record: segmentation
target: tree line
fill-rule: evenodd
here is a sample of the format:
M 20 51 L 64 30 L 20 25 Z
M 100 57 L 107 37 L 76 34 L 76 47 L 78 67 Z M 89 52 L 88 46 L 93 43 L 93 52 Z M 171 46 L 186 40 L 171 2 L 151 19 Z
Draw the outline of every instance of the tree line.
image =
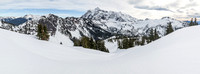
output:
M 189 24 L 189 26 L 193 26 L 198 25 L 197 18 L 194 19 L 194 22 L 192 17 L 191 20 Z
M 103 40 L 100 40 L 96 41 L 92 39 L 94 38 L 90 38 L 85 36 L 83 38 L 82 36 L 80 40 L 78 39 L 73 38 L 75 39 L 73 39 L 74 45 L 75 46 L 81 46 L 85 48 L 93 49 L 98 50 L 105 52 L 108 52 L 109 54 L 109 50 L 105 47 L 105 44 Z
M 149 28 L 149 35 L 140 37 L 138 38 L 124 37 L 125 36 L 121 37 L 117 37 L 120 38 L 122 39 L 117 39 L 118 47 L 120 49 L 126 49 L 136 46 L 142 46 L 156 40 L 160 38 L 159 34 L 158 33 L 157 29 L 155 29 L 151 28 L 150 30 Z M 167 35 L 173 32 L 174 30 L 172 26 L 171 22 L 169 22 L 166 28 L 166 32 L 165 35 Z M 111 38 L 109 41 L 113 41 Z
M 157 29 L 155 29 L 151 28 L 150 30 L 149 28 L 149 35 L 140 37 L 138 38 L 130 37 L 122 36 L 116 37 L 117 42 L 119 50 L 120 49 L 127 49 L 135 46 L 139 46 L 142 45 L 140 46 L 147 44 L 160 38 L 158 33 Z M 81 46 L 85 48 L 93 49 L 98 50 L 105 52 L 108 52 L 109 54 L 109 50 L 105 47 L 105 44 L 103 40 L 94 40 L 93 38 L 89 38 L 89 37 L 84 36 L 79 39 L 73 38 L 72 40 L 74 44 L 74 46 Z M 43 40 L 49 40 L 49 36 L 46 25 L 44 25 L 38 24 L 37 31 L 37 35 L 38 39 Z M 166 35 L 169 34 L 174 31 L 172 26 L 171 23 L 168 23 L 168 26 L 166 28 Z M 109 40 L 112 42 L 112 39 Z

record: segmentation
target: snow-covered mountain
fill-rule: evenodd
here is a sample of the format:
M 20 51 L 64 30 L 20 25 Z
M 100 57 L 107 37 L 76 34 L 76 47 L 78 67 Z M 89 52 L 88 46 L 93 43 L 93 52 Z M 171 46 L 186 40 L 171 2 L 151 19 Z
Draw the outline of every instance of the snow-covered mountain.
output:
M 92 38 L 96 40 L 103 40 L 109 38 L 113 36 L 126 36 L 137 37 L 148 36 L 151 28 L 156 29 L 157 29 L 158 33 L 160 37 L 164 36 L 166 32 L 166 28 L 168 24 L 168 23 L 172 23 L 172 25 L 174 29 L 175 30 L 188 26 L 188 24 L 184 22 L 176 20 L 172 18 L 168 17 L 164 17 L 160 19 L 151 19 L 143 20 L 137 19 L 129 15 L 118 12 L 109 11 L 101 10 L 100 8 L 96 8 L 93 10 L 88 10 L 83 16 L 79 17 L 70 17 L 62 18 L 53 14 L 51 14 L 43 16 L 25 15 L 24 17 L 20 17 L 26 19 L 26 22 L 23 23 L 19 25 L 10 26 L 5 28 L 4 24 L 0 24 L 0 27 L 11 30 L 21 33 L 27 34 L 34 35 L 36 34 L 37 28 L 36 28 L 38 24 L 46 25 L 51 36 L 55 36 L 58 30 L 61 34 L 63 34 L 72 40 L 75 39 L 79 39 L 80 37 L 85 36 Z M 6 21 L 1 20 L 4 22 Z M 18 18 L 13 19 L 14 20 Z M 11 23 L 6 23 L 9 24 Z
M 199 47 L 200 35 L 200 26 L 192 26 L 194 27 L 189 27 L 181 29 L 170 34 L 147 45 L 133 48 L 131 48 L 128 50 L 119 50 L 113 53 L 106 53 L 94 50 L 87 49 L 79 47 L 75 47 L 62 45 L 52 42 L 37 40 L 39 39 L 33 38 L 36 36 L 21 34 L 1 29 L 0 30 L 0 74 L 199 74 L 200 72 L 200 53 Z M 67 42 L 67 45 L 72 42 Z
M 137 19 L 128 15 L 120 13 L 120 12 L 107 11 L 97 8 L 93 10 L 90 10 L 80 18 L 85 18 L 90 19 L 98 26 L 107 31 L 115 34 L 119 34 L 131 36 L 144 35 L 148 35 L 145 33 L 148 33 L 151 28 L 155 28 L 157 29 L 160 36 L 164 36 L 165 34 L 166 26 L 171 22 L 174 29 L 176 30 L 180 28 L 186 27 L 187 25 L 187 23 L 180 21 L 174 19 L 169 17 L 164 17 L 160 19 L 151 19 L 143 20 Z
M 0 20 L 7 23 L 11 24 L 15 26 L 21 25 L 21 24 L 25 23 L 30 20 L 39 20 L 41 16 L 35 15 L 34 15 L 28 14 L 30 15 L 26 15 L 22 17 L 0 17 Z
M 96 8 L 93 10 L 89 10 L 80 18 L 85 18 L 93 20 L 104 21 L 111 21 L 126 22 L 135 22 L 139 19 L 137 19 L 129 15 L 121 13 L 121 12 L 108 11 L 102 10 L 101 9 L 97 7 L 98 8 Z
M 9 21 L 15 19 L 17 17 L 1 17 L 0 15 L 0 20 L 7 21 Z

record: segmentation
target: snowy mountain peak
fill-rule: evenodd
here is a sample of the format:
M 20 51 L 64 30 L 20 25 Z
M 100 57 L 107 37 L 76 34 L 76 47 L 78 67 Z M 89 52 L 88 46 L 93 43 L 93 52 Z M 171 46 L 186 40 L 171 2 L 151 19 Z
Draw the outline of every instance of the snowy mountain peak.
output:
M 35 15 L 29 14 L 28 14 L 23 17 L 25 18 L 31 18 Z
M 42 17 L 38 15 L 36 15 L 28 14 L 23 17 L 24 18 L 30 20 L 38 20 Z
M 117 12 L 111 11 L 101 10 L 101 9 L 97 7 L 98 8 L 96 8 L 93 10 L 89 10 L 80 18 L 85 18 L 95 20 L 106 21 L 110 21 L 110 20 L 114 21 L 123 22 L 130 22 L 137 21 L 137 19 L 129 15 L 121 13 L 122 12 Z
M 53 14 L 49 14 L 45 17 L 54 18 L 58 18 L 59 16 Z
M 95 8 L 96 11 L 100 10 L 102 10 L 98 7 Z

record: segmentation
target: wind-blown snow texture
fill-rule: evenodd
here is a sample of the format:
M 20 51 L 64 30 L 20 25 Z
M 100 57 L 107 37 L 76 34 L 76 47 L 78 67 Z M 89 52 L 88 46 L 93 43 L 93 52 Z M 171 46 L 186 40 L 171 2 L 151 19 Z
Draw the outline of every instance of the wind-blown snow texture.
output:
M 114 53 L 105 53 L 98 51 L 83 48 L 79 47 L 74 47 L 57 44 L 57 43 L 38 40 L 34 36 L 21 34 L 1 29 L 0 30 L 0 43 L 1 47 L 0 52 L 0 74 L 199 74 L 200 72 L 200 52 L 199 48 L 200 48 L 199 44 L 200 38 L 200 26 L 196 26 L 192 27 L 188 27 L 183 29 L 178 30 L 147 45 L 139 47 L 131 48 L 125 51 L 118 51 Z

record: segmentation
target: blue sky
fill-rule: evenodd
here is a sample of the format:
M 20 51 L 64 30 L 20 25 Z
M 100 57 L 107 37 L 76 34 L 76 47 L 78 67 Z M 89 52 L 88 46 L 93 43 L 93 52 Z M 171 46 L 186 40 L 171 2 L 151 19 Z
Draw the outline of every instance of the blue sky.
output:
M 168 16 L 177 19 L 184 20 L 188 20 L 191 18 L 200 18 L 200 0 L 169 0 L 165 1 L 161 0 L 1 0 L 0 3 L 0 16 L 22 16 L 27 14 L 40 15 L 45 15 L 50 13 L 55 14 L 62 17 L 71 16 L 80 16 L 84 14 L 87 10 L 93 9 L 97 7 L 101 8 L 101 9 L 113 11 L 120 12 L 131 15 L 132 16 L 139 19 L 143 19 L 147 18 L 154 19 L 160 19 L 160 18 Z
M 1 9 L 0 12 L 1 16 L 23 16 L 27 14 L 41 15 L 54 14 L 59 15 L 57 16 L 63 17 L 72 16 L 79 17 L 85 13 L 87 11 L 82 11 L 70 10 L 66 10 L 52 9 Z

